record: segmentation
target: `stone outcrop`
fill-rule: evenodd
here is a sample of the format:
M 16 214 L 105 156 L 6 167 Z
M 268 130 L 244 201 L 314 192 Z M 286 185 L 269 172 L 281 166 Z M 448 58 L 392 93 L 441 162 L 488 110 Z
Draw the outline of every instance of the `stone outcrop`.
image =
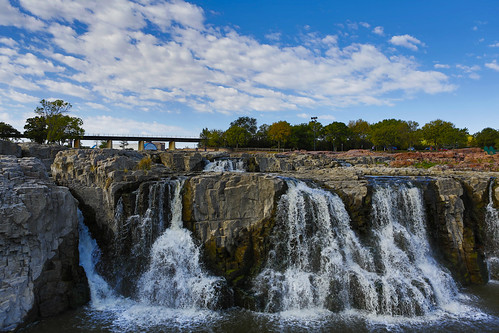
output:
M 134 214 L 145 214 L 149 193 L 154 193 L 153 184 L 164 177 L 180 177 L 186 179 L 183 191 L 183 221 L 204 246 L 205 259 L 213 271 L 226 277 L 233 287 L 240 288 L 236 303 L 247 306 L 249 301 L 243 292 L 249 277 L 260 269 L 266 254 L 269 233 L 273 226 L 273 216 L 277 200 L 285 190 L 285 182 L 271 173 L 311 181 L 326 189 L 336 192 L 342 199 L 349 212 L 353 229 L 362 237 L 369 237 L 372 188 L 369 177 L 384 176 L 410 178 L 423 188 L 432 246 L 440 260 L 462 284 L 487 282 L 487 272 L 484 263 L 484 246 L 487 235 L 484 231 L 484 208 L 488 202 L 488 186 L 490 179 L 499 175 L 493 172 L 476 172 L 408 167 L 394 168 L 381 158 L 374 156 L 352 156 L 351 163 L 332 154 L 236 154 L 199 152 L 185 153 L 145 153 L 111 150 L 72 150 L 59 153 L 51 168 L 53 176 L 59 184 L 69 187 L 79 201 L 89 226 L 104 252 L 109 253 L 109 258 L 116 254 L 116 249 L 109 245 L 121 236 L 123 220 L 128 222 L 127 233 L 135 238 L 132 230 L 138 223 L 126 219 Z M 218 158 L 236 158 L 244 161 L 249 173 L 200 173 L 201 166 Z M 132 243 L 118 250 L 131 253 Z M 494 193 L 497 203 L 499 191 L 496 186 Z M 117 213 L 124 214 L 120 222 L 116 218 Z M 129 270 L 124 263 L 122 271 Z
M 21 147 L 18 145 L 9 141 L 1 140 L 0 141 L 0 155 L 11 155 L 17 157 L 21 157 L 22 155 Z
M 227 173 L 196 176 L 187 180 L 184 186 L 183 205 L 183 217 L 184 225 L 191 230 L 204 245 L 207 264 L 219 275 L 225 276 L 230 284 L 236 288 L 236 305 L 244 305 L 245 301 L 241 290 L 248 286 L 249 278 L 258 272 L 265 260 L 269 247 L 269 235 L 274 224 L 275 211 L 279 197 L 285 192 L 286 184 L 283 179 L 273 176 L 258 174 Z
M 32 158 L 19 159 L 13 156 L 0 156 L 0 331 L 13 329 L 22 323 L 57 314 L 69 308 L 78 306 L 88 301 L 88 289 L 84 272 L 78 264 L 77 202 L 67 189 L 55 185 L 48 177 L 45 167 L 38 159 Z
M 45 166 L 48 172 L 50 172 L 51 165 L 53 162 L 58 152 L 69 149 L 67 147 L 55 144 L 40 144 L 32 142 L 28 142 L 26 143 L 21 143 L 22 155 L 24 157 L 35 157 L 41 160 Z

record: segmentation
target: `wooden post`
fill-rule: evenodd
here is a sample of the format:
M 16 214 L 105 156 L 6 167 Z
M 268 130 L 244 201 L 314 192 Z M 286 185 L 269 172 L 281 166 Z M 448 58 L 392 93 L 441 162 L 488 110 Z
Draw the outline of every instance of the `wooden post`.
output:
M 177 149 L 175 147 L 175 141 L 170 141 L 169 144 L 169 150 L 173 150 Z
M 144 141 L 142 140 L 143 141 L 139 141 L 138 144 L 138 149 L 139 151 L 143 151 L 144 149 Z
M 107 140 L 107 143 L 106 148 L 108 148 L 112 149 L 113 147 L 113 145 L 112 140 Z

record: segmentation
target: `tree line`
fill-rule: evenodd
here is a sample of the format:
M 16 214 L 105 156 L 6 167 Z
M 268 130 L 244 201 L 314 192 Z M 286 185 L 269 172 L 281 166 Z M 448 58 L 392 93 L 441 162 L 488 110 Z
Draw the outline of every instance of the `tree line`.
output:
M 62 100 L 49 101 L 42 99 L 39 106 L 34 110 L 36 116 L 26 120 L 23 134 L 9 124 L 0 121 L 0 138 L 15 138 L 23 136 L 34 142 L 41 143 L 54 143 L 63 144 L 83 136 L 85 131 L 82 127 L 83 122 L 80 118 L 67 115 L 72 108 L 71 104 Z
M 370 123 L 361 119 L 349 121 L 347 125 L 342 122 L 333 122 L 325 126 L 313 119 L 307 123 L 292 125 L 285 121 L 279 121 L 270 125 L 264 124 L 257 127 L 257 119 L 245 116 L 238 118 L 232 122 L 227 130 L 212 129 L 204 128 L 200 134 L 201 140 L 200 147 L 214 148 L 223 147 L 241 148 L 245 147 L 258 148 L 281 148 L 315 150 L 345 151 L 351 149 L 401 150 L 414 149 L 436 149 L 492 146 L 499 149 L 499 130 L 488 127 L 470 136 L 467 128 L 457 128 L 453 123 L 438 119 L 429 122 L 420 127 L 417 122 L 394 119 L 385 119 L 375 123 Z

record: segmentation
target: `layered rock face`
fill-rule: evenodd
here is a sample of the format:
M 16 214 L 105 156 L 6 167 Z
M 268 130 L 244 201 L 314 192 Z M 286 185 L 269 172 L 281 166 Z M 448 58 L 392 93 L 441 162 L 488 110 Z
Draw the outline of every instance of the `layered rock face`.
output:
M 13 156 L 0 156 L 0 326 L 0 330 L 9 330 L 17 327 L 20 323 L 57 314 L 69 308 L 78 306 L 88 301 L 89 294 L 84 272 L 78 264 L 78 256 L 77 203 L 67 188 L 56 186 L 48 177 L 45 167 L 38 159 L 32 158 L 19 159 Z
M 236 154 L 237 159 L 242 159 L 250 173 L 197 173 L 208 160 L 231 157 L 226 154 L 198 153 L 165 153 L 149 155 L 145 153 L 105 150 L 73 150 L 59 153 L 52 167 L 52 174 L 59 184 L 68 186 L 80 202 L 88 224 L 109 260 L 118 260 L 120 254 L 131 253 L 132 241 L 127 248 L 112 246 L 118 243 L 123 244 L 123 227 L 131 238 L 140 236 L 140 231 L 134 231 L 147 216 L 148 200 L 158 192 L 155 183 L 166 177 L 180 177 L 185 179 L 183 190 L 183 222 L 203 245 L 205 259 L 211 270 L 225 277 L 236 290 L 236 304 L 252 307 L 244 292 L 251 277 L 259 272 L 268 252 L 269 235 L 274 225 L 276 203 L 287 188 L 283 179 L 271 173 L 311 181 L 340 195 L 348 211 L 353 228 L 360 237 L 368 237 L 371 224 L 371 208 L 372 188 L 369 181 L 370 177 L 385 176 L 409 178 L 423 189 L 430 242 L 439 259 L 462 284 L 487 282 L 487 272 L 484 262 L 485 244 L 488 236 L 484 231 L 484 209 L 488 202 L 488 185 L 494 173 L 456 172 L 410 168 L 388 168 L 372 157 L 367 161 L 356 161 L 360 165 L 352 167 L 330 156 L 314 155 Z M 147 168 L 142 167 L 144 159 L 152 161 Z M 494 197 L 496 201 L 498 192 L 494 186 Z
M 275 211 L 278 199 L 285 192 L 286 184 L 284 180 L 278 177 L 261 174 L 228 173 L 224 174 L 194 176 L 185 182 L 183 200 L 183 220 L 186 227 L 191 230 L 204 245 L 207 263 L 215 273 L 226 277 L 230 285 L 237 288 L 236 293 L 236 304 L 245 305 L 244 296 L 242 290 L 248 288 L 249 278 L 258 272 L 263 264 L 269 249 L 269 236 L 274 225 Z

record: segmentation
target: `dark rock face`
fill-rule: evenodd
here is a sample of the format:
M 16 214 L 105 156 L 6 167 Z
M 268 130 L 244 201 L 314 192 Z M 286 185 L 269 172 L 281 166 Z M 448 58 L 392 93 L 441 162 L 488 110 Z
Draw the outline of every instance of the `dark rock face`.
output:
M 20 146 L 14 143 L 8 142 L 10 141 L 0 140 L 0 155 L 12 155 L 16 157 L 21 157 L 22 154 Z
M 0 276 L 2 280 L 0 288 L 0 330 L 13 329 L 22 323 L 57 314 L 67 309 L 81 305 L 88 301 L 89 295 L 86 279 L 83 271 L 78 264 L 77 202 L 66 188 L 56 186 L 48 177 L 45 167 L 38 159 L 32 158 L 19 159 L 12 156 L 0 156 Z
M 379 161 L 354 161 L 364 166 L 349 167 L 330 156 L 312 155 L 239 154 L 235 155 L 206 153 L 163 153 L 150 155 L 153 164 L 147 169 L 140 168 L 141 162 L 148 155 L 144 153 L 112 150 L 72 150 L 59 153 L 52 166 L 52 174 L 59 184 L 68 186 L 78 200 L 91 230 L 98 241 L 109 264 L 119 270 L 133 273 L 123 256 L 131 252 L 141 233 L 139 220 L 146 215 L 149 199 L 159 191 L 155 188 L 162 179 L 182 176 L 185 181 L 182 193 L 184 226 L 191 230 L 203 247 L 205 261 L 210 270 L 225 277 L 235 292 L 235 304 L 250 308 L 255 305 L 246 292 L 251 278 L 260 271 L 269 250 L 269 236 L 274 226 L 276 203 L 286 190 L 285 181 L 269 172 L 310 181 L 339 195 L 347 208 L 353 228 L 360 238 L 369 238 L 371 224 L 372 189 L 368 177 L 384 176 L 409 178 L 423 188 L 430 241 L 437 257 L 462 284 L 478 284 L 487 282 L 487 272 L 484 262 L 484 245 L 488 236 L 484 231 L 484 216 L 491 173 L 430 171 L 412 168 L 391 168 L 371 164 Z M 197 173 L 206 162 L 221 157 L 236 157 L 243 160 L 248 169 L 259 173 Z M 108 272 L 109 280 L 116 279 Z M 499 193 L 495 191 L 494 196 L 496 201 Z M 163 194 L 164 203 L 169 195 Z M 121 289 L 128 289 L 125 282 Z

